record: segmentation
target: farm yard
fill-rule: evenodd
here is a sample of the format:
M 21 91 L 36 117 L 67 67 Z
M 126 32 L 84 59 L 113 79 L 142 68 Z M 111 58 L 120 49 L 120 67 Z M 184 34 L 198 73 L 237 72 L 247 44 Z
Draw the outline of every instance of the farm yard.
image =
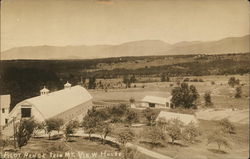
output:
M 109 64 L 102 62 L 83 71 L 73 67 L 80 67 L 80 65 L 72 65 L 71 69 L 67 68 L 72 73 L 66 75 L 60 68 L 53 67 L 52 71 L 59 70 L 55 75 L 49 71 L 41 72 L 45 77 L 49 77 L 49 82 L 45 84 L 52 92 L 62 89 L 62 85 L 68 80 L 72 85 L 81 85 L 91 94 L 94 108 L 87 112 L 86 116 L 78 123 L 76 127 L 72 127 L 72 122 L 48 132 L 47 122 L 42 127 L 46 130 L 44 134 L 39 137 L 31 136 L 30 140 L 19 149 L 14 149 L 12 144 L 0 144 L 3 149 L 7 152 L 28 152 L 41 153 L 41 148 L 45 148 L 42 152 L 47 154 L 47 157 L 53 158 L 54 154 L 61 158 L 71 158 L 67 156 L 60 157 L 60 154 L 64 154 L 70 152 L 85 154 L 99 153 L 103 150 L 122 155 L 120 156 L 109 156 L 105 158 L 114 158 L 121 159 L 128 155 L 127 159 L 133 158 L 140 159 L 182 159 L 191 156 L 195 159 L 217 159 L 221 158 L 234 159 L 242 159 L 248 157 L 249 141 L 248 134 L 249 112 L 249 74 L 230 74 L 224 73 L 215 75 L 202 75 L 196 76 L 185 73 L 181 74 L 173 72 L 157 74 L 158 67 L 168 72 L 168 68 L 165 68 L 164 61 L 174 69 L 187 71 L 189 66 L 192 68 L 195 61 L 192 56 L 183 61 L 182 56 L 177 63 L 169 62 L 168 58 L 161 59 L 154 57 L 147 59 L 142 58 L 134 61 L 136 68 L 129 67 L 130 71 L 122 70 L 126 65 L 130 63 L 125 57 L 123 62 L 116 62 Z M 14 80 L 15 81 L 9 82 L 10 86 L 1 88 L 15 92 L 12 103 L 16 103 L 24 99 L 38 95 L 40 87 L 44 83 L 35 76 L 36 69 L 23 68 L 19 70 L 7 70 L 7 76 L 3 76 L 8 81 Z M 144 106 L 143 100 L 145 96 L 150 96 L 162 98 L 167 98 L 173 96 L 173 91 L 177 88 L 181 88 L 184 83 L 189 89 L 193 85 L 198 95 L 194 103 L 196 107 L 172 107 L 171 109 L 163 108 L 148 108 Z M 173 129 L 167 127 L 172 124 L 167 122 L 159 123 L 156 119 L 161 111 L 184 115 L 190 115 L 195 117 L 198 121 L 198 127 L 192 127 L 192 125 L 183 125 L 182 121 L 169 121 L 175 122 Z M 25 78 L 26 70 L 30 76 L 30 71 L 34 73 L 34 77 L 29 78 L 36 83 L 34 87 L 21 81 L 17 81 L 13 77 L 21 75 Z M 231 130 L 225 134 L 221 134 L 224 130 L 223 124 L 229 127 Z M 173 139 L 169 133 L 173 130 L 177 131 L 177 137 Z M 190 133 L 195 137 L 189 142 L 185 133 Z M 235 85 L 229 84 L 230 78 L 234 78 Z M 216 69 L 214 66 L 212 72 L 219 72 L 222 68 Z M 210 105 L 207 104 L 207 94 L 210 98 Z M 58 61 L 59 65 L 65 64 L 65 61 Z M 145 72 L 142 74 L 135 74 L 140 70 Z M 163 63 L 154 68 L 157 62 Z M 15 88 L 12 84 L 19 85 L 18 89 Z M 107 72 L 100 70 L 101 67 L 105 68 Z M 236 97 L 236 92 L 240 92 L 240 96 Z M 124 138 L 128 139 L 125 143 L 123 140 Z M 54 153 L 51 157 L 49 151 Z M 44 62 L 38 61 L 41 65 Z M 67 61 L 67 65 L 72 63 Z M 213 58 L 207 61 L 213 61 Z M 129 73 L 132 70 L 136 72 Z M 26 63 L 22 66 L 26 67 Z

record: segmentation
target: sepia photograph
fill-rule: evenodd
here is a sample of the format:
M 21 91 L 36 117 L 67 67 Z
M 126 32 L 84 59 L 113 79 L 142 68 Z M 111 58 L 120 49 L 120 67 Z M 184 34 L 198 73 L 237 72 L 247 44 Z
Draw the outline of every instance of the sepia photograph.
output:
M 245 159 L 249 158 L 249 135 L 250 49 L 250 6 L 248 0 L 1 0 L 0 69 L 0 159 Z

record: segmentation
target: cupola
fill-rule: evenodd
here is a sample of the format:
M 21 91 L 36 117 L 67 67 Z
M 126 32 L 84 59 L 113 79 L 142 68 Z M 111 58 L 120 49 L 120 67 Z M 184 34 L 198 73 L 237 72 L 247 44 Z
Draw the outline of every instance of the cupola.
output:
M 40 90 L 40 95 L 46 95 L 50 92 L 49 91 L 44 85 L 44 88 Z

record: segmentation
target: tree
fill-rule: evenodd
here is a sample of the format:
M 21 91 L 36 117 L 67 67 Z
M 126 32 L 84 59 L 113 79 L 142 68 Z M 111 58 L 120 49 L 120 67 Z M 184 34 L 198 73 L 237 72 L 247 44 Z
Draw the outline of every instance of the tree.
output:
M 175 140 L 183 139 L 182 138 L 182 128 L 184 124 L 183 122 L 178 119 L 171 119 L 167 121 L 166 122 L 166 130 L 168 135 L 171 139 L 171 143 L 174 144 Z
M 242 91 L 241 87 L 236 87 L 235 91 L 236 89 L 235 98 L 241 98 Z
M 123 128 L 122 128 L 116 132 L 116 135 L 117 133 L 116 138 L 119 143 L 121 143 L 122 146 L 125 147 L 125 145 L 129 142 L 133 141 L 135 136 L 134 132 L 129 128 L 125 128 L 127 127 Z
M 235 128 L 235 126 L 227 119 L 225 118 L 219 121 L 219 126 L 220 126 L 222 131 L 227 134 L 235 134 L 236 133 Z
M 143 109 L 143 114 L 146 119 L 147 119 L 148 123 L 148 125 L 152 126 L 153 125 L 155 120 L 157 117 L 157 113 L 153 110 L 149 108 L 148 108 L 144 110 Z
M 171 101 L 174 105 L 176 107 L 183 106 L 181 107 L 187 108 L 196 107 L 195 102 L 198 99 L 199 95 L 195 86 L 192 85 L 190 86 L 189 87 L 187 83 L 180 83 L 182 84 L 178 87 L 175 87 L 172 91 L 172 97 Z
M 77 121 L 70 121 L 66 126 L 66 127 L 64 132 L 66 137 L 66 140 L 67 142 L 70 136 L 71 135 L 75 133 L 76 128 L 80 127 L 79 126 L 79 122 Z
M 95 77 L 91 77 L 89 78 L 88 89 L 95 89 L 96 85 L 96 78 Z
M 123 82 L 126 86 L 126 88 L 130 88 L 131 84 L 131 82 L 128 76 L 127 75 L 123 77 Z
M 240 84 L 240 80 L 235 78 L 236 77 L 231 77 L 228 82 L 229 86 L 234 87 L 235 85 L 239 85 Z
M 124 159 L 136 159 L 136 156 L 135 158 L 137 150 L 136 147 L 126 147 L 124 148 L 123 149 L 123 153 Z
M 130 124 L 134 123 L 132 122 L 137 122 L 138 120 L 138 115 L 135 111 L 131 110 L 128 110 L 125 115 L 125 122 L 129 123 Z
M 106 122 L 99 122 L 97 127 L 96 132 L 100 133 L 100 135 L 102 139 L 102 144 L 104 144 L 104 140 L 105 141 L 107 136 L 112 133 L 112 128 L 110 123 Z
M 221 146 L 224 146 L 226 148 L 231 148 L 231 146 L 227 138 L 223 132 L 219 130 L 215 130 L 215 131 L 211 133 L 211 134 L 207 136 L 207 145 L 212 143 L 216 143 L 218 146 L 218 150 L 221 150 Z
M 95 133 L 97 128 L 97 125 L 99 121 L 98 120 L 95 116 L 87 115 L 86 115 L 83 120 L 83 123 L 82 124 L 84 128 L 84 131 L 88 133 L 89 135 L 89 140 L 91 140 L 91 134 Z
M 136 82 L 136 78 L 135 75 L 132 75 L 130 78 L 130 83 L 135 83 Z
M 33 132 L 36 127 L 36 122 L 32 119 L 28 119 L 30 120 L 21 120 L 17 127 L 17 131 L 15 135 L 16 135 L 17 143 L 19 148 L 21 149 L 21 147 L 25 146 L 28 142 L 33 133 Z
M 143 129 L 143 136 L 150 141 L 153 145 L 158 145 L 156 144 L 160 143 L 166 139 L 166 134 L 165 136 L 164 130 L 157 126 L 153 126 L 148 128 L 147 127 Z
M 9 145 L 10 145 L 10 140 L 6 138 L 0 138 L 0 147 L 2 148 L 2 152 L 3 152 L 5 147 Z
M 182 133 L 183 133 L 183 137 L 184 141 L 188 142 L 189 143 L 194 143 L 196 138 L 200 135 L 201 135 L 201 133 L 198 128 L 193 122 L 191 122 L 186 126 L 185 127 Z
M 211 95 L 210 92 L 205 92 L 204 97 L 205 102 L 205 106 L 212 106 L 213 104 L 211 99 Z
M 61 128 L 64 124 L 63 120 L 58 118 L 54 119 L 56 118 L 52 118 L 50 119 L 49 119 L 45 121 L 46 125 L 46 129 L 48 134 L 49 134 L 49 138 L 50 140 L 51 133 L 53 130 L 58 131 L 58 134 Z

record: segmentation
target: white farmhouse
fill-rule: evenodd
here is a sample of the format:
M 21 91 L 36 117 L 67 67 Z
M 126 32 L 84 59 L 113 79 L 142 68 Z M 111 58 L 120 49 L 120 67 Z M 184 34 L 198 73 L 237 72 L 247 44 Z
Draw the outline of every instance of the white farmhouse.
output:
M 14 118 L 18 121 L 22 118 L 28 118 L 33 117 L 37 121 L 43 122 L 47 119 L 52 118 L 58 118 L 62 119 L 66 122 L 73 120 L 82 119 L 82 118 L 92 106 L 92 97 L 84 87 L 78 86 L 70 87 L 72 86 L 68 82 L 64 85 L 64 89 L 50 93 L 48 89 L 44 87 L 41 91 L 40 90 L 41 95 L 36 97 L 30 98 L 18 103 L 10 113 L 9 116 L 10 120 Z
M 172 96 L 170 96 L 167 98 L 160 97 L 154 96 L 145 96 L 142 100 L 142 106 L 145 107 L 160 108 L 171 108 L 171 100 Z
M 10 104 L 10 95 L 0 95 L 0 129 L 5 125 L 8 123 L 8 119 Z
M 176 113 L 171 112 L 161 111 L 156 119 L 156 121 L 162 120 L 162 119 L 166 121 L 173 119 L 178 119 L 184 123 L 186 125 L 190 123 L 191 122 L 193 122 L 196 126 L 198 123 L 198 122 L 197 118 L 193 115 L 186 114 Z

